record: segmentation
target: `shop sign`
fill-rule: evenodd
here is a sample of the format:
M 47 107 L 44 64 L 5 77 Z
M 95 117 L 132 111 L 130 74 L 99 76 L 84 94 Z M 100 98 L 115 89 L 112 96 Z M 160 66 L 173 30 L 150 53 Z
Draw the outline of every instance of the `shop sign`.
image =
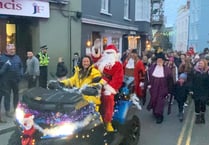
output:
M 2 14 L 6 15 L 10 15 L 27 16 L 34 17 L 49 18 L 50 14 L 49 13 L 49 2 L 40 1 L 32 0 L 0 0 L 0 15 Z

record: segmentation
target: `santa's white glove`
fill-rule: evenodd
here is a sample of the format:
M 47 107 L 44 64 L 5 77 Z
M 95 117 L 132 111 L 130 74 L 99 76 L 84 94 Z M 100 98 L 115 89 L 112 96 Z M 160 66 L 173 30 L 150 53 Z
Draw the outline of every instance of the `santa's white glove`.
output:
M 151 85 L 148 85 L 148 89 L 152 88 L 151 87 Z
M 104 93 L 104 95 L 108 96 L 112 94 L 111 93 L 109 90 L 105 90 Z
M 12 65 L 9 59 L 8 61 L 7 59 L 6 64 L 10 66 Z

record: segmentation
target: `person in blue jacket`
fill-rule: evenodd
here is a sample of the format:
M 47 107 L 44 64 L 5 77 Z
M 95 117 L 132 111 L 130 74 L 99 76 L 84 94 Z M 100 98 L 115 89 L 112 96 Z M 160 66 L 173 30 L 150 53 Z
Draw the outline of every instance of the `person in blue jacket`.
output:
M 5 81 L 6 83 L 5 79 L 4 74 L 7 70 L 8 68 L 11 64 L 9 60 L 5 63 L 1 63 L 0 66 L 0 104 L 1 102 L 3 97 L 7 92 L 6 93 L 4 86 L 5 88 Z M 6 123 L 6 120 L 3 119 L 1 113 L 1 106 L 0 109 L 0 123 Z
M 19 99 L 19 82 L 20 82 L 23 75 L 23 66 L 22 62 L 20 58 L 16 53 L 16 48 L 14 44 L 7 44 L 6 49 L 6 53 L 2 54 L 0 61 L 0 62 L 4 63 L 8 61 L 10 61 L 11 65 L 9 66 L 7 70 L 4 74 L 4 78 L 6 79 L 5 86 L 5 90 L 10 93 L 6 93 L 4 100 L 4 105 L 6 112 L 6 116 L 9 117 L 13 117 L 13 116 L 10 111 L 10 102 L 11 92 L 13 92 L 13 108 L 15 109 L 17 106 Z

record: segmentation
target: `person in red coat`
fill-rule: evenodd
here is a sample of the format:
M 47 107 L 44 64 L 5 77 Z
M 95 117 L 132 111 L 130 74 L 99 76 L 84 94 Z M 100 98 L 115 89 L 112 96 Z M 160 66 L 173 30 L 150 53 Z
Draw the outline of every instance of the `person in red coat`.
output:
M 110 44 L 112 45 L 109 45 L 105 48 L 102 56 L 100 60 L 95 64 L 101 72 L 103 77 L 102 76 L 101 82 L 103 85 L 101 101 L 101 114 L 104 122 L 106 126 L 106 130 L 109 132 L 115 131 L 111 123 L 114 109 L 114 97 L 117 92 L 122 85 L 123 79 L 123 67 L 119 60 L 118 55 L 118 49 L 114 46 L 116 45 Z
M 139 57 L 137 53 L 137 50 L 135 49 L 133 49 L 130 54 L 128 58 L 125 60 L 123 66 L 124 64 L 124 72 L 126 76 L 130 77 L 134 77 L 134 92 L 140 100 L 142 100 L 143 103 L 144 97 L 145 97 L 143 93 L 144 93 L 144 81 L 146 72 L 145 71 L 145 67 L 142 61 Z

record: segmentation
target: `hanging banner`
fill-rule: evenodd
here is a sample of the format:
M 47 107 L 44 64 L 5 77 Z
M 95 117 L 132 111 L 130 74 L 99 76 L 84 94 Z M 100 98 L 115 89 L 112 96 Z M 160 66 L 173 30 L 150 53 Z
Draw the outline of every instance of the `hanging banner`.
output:
M 26 16 L 33 17 L 48 18 L 50 17 L 49 8 L 49 2 L 40 1 L 30 0 L 0 0 L 0 15 L 11 15 Z

